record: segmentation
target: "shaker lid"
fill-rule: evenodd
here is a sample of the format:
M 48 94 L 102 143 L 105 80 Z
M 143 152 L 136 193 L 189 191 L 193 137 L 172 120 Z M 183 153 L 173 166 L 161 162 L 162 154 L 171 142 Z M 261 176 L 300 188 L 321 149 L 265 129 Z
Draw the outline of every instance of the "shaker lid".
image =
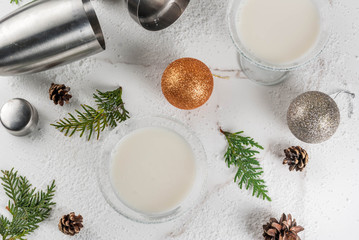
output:
M 27 101 L 23 99 L 19 98 L 15 98 L 8 101 L 8 102 L 4 104 L 0 111 L 0 120 L 4 127 L 9 131 L 14 132 L 18 132 L 24 130 L 28 125 L 31 120 L 32 112 L 32 108 L 31 104 Z

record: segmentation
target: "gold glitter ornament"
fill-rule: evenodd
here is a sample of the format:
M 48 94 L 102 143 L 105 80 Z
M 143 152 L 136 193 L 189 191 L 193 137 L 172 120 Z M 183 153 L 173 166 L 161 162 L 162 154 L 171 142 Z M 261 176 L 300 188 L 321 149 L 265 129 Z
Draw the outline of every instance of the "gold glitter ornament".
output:
M 196 59 L 190 58 L 183 58 L 175 61 L 170 64 L 163 73 L 161 85 L 163 94 L 170 104 L 180 109 L 189 110 L 197 108 L 201 106 L 208 101 L 212 93 L 214 85 L 213 76 L 209 68 L 202 62 Z

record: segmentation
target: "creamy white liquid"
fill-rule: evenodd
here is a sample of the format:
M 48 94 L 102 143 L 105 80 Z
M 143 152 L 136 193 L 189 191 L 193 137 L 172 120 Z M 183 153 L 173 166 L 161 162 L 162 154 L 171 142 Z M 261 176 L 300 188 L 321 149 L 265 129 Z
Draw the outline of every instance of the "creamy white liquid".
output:
M 137 211 L 153 214 L 166 212 L 175 208 L 187 197 L 193 185 L 196 174 L 196 166 L 193 152 L 190 146 L 183 137 L 168 129 L 151 127 L 137 130 L 126 136 L 119 142 L 114 152 L 111 173 L 111 178 L 113 186 L 119 197 L 125 204 Z
M 299 59 L 304 56 L 313 48 L 319 36 L 320 24 L 320 17 L 319 12 L 315 4 L 310 0 L 244 0 L 240 7 L 238 18 L 238 23 L 239 33 L 241 40 L 245 46 L 249 50 L 257 57 L 268 62 L 279 64 L 289 63 Z

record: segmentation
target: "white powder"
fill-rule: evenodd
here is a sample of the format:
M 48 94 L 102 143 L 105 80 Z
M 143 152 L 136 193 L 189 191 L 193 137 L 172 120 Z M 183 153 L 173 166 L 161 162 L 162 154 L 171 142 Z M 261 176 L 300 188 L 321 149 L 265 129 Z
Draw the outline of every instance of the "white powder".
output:
M 40 131 L 29 137 L 17 138 L 10 135 L 0 126 L 1 169 L 14 167 L 27 176 L 34 186 L 43 187 L 55 178 L 58 187 L 55 199 L 57 204 L 49 220 L 44 222 L 28 239 L 44 240 L 49 239 L 58 240 L 68 238 L 57 230 L 58 219 L 64 214 L 74 211 L 83 215 L 85 227 L 75 239 L 92 240 L 103 239 L 190 240 L 246 240 L 261 239 L 262 225 L 272 217 L 279 217 L 283 212 L 292 214 L 305 229 L 302 239 L 310 240 L 339 239 L 349 239 L 355 235 L 359 222 L 358 211 L 359 167 L 358 154 L 359 105 L 357 98 L 354 107 L 355 113 L 351 119 L 347 118 L 347 96 L 339 96 L 337 101 L 342 112 L 342 123 L 332 139 L 320 145 L 303 144 L 293 137 L 286 124 L 286 112 L 291 100 L 304 91 L 315 90 L 331 93 L 339 89 L 349 89 L 359 94 L 358 69 L 359 43 L 359 2 L 355 0 L 340 1 L 334 0 L 333 24 L 334 34 L 328 46 L 318 60 L 291 74 L 291 80 L 274 87 L 262 87 L 236 77 L 238 67 L 236 51 L 227 32 L 226 17 L 226 1 L 210 0 L 192 0 L 184 15 L 176 24 L 161 32 L 148 32 L 140 28 L 128 15 L 122 1 L 101 0 L 94 3 L 106 36 L 107 48 L 106 52 L 73 64 L 42 73 L 18 77 L 0 77 L 0 104 L 12 97 L 22 97 L 28 100 L 40 111 Z M 110 90 L 120 85 L 124 88 L 124 101 L 132 117 L 160 115 L 174 117 L 190 126 L 197 133 L 205 148 L 209 164 L 208 197 L 190 214 L 170 223 L 158 225 L 145 225 L 132 222 L 120 216 L 106 203 L 97 187 L 95 170 L 101 148 L 102 140 L 88 142 L 75 136 L 68 139 L 48 124 L 79 108 L 80 103 L 93 104 L 92 94 L 95 89 Z M 161 92 L 160 81 L 162 72 L 171 61 L 184 56 L 197 58 L 208 64 L 217 74 L 231 76 L 229 80 L 215 79 L 214 93 L 206 105 L 193 111 L 183 111 L 175 108 L 166 101 Z M 265 179 L 273 202 L 269 203 L 251 197 L 251 193 L 238 188 L 233 181 L 234 171 L 227 168 L 222 158 L 225 148 L 225 140 L 218 131 L 218 125 L 231 131 L 244 130 L 246 135 L 253 137 L 265 147 L 260 157 Z M 293 145 L 300 145 L 308 151 L 310 159 L 305 173 L 292 173 L 282 164 L 283 149 Z M 71 87 L 71 104 L 63 107 L 55 106 L 48 98 L 48 92 L 51 82 L 64 83 Z M 0 12 L 3 16 L 17 7 L 0 0 Z M 6 205 L 6 198 L 1 190 L 0 210 Z M 107 137 L 104 131 L 101 139 Z

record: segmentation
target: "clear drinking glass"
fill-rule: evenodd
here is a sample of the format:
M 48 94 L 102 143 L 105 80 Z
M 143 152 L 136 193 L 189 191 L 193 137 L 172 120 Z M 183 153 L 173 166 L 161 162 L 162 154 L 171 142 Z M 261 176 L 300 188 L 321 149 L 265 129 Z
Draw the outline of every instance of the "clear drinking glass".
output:
M 121 124 L 111 132 L 104 142 L 102 148 L 102 155 L 98 165 L 98 183 L 104 197 L 111 207 L 120 214 L 129 219 L 138 222 L 151 224 L 156 223 L 167 222 L 180 216 L 194 207 L 198 204 L 204 195 L 205 190 L 204 186 L 207 175 L 207 167 L 205 151 L 200 141 L 191 130 L 181 123 L 175 120 L 158 117 L 148 117 L 150 118 L 135 119 L 131 119 Z M 181 136 L 188 142 L 192 149 L 195 157 L 196 165 L 196 177 L 192 188 L 189 194 L 180 205 L 171 211 L 159 214 L 147 214 L 134 210 L 121 201 L 112 185 L 110 177 L 110 169 L 112 161 L 112 155 L 115 148 L 118 143 L 122 138 L 136 130 L 148 127 L 159 127 L 168 129 L 175 132 Z
M 239 8 L 244 1 L 251 1 L 249 0 L 230 0 L 229 3 L 227 13 L 227 20 L 231 37 L 239 53 L 239 63 L 242 70 L 249 79 L 259 84 L 266 85 L 272 85 L 277 84 L 285 80 L 289 71 L 296 69 L 306 64 L 317 57 L 323 50 L 328 42 L 331 31 L 332 24 L 331 23 L 332 19 L 331 14 L 331 6 L 328 0 L 312 0 L 317 7 L 320 15 L 320 31 L 318 39 L 315 45 L 310 52 L 309 52 L 303 57 L 295 61 L 285 64 L 273 64 L 257 57 L 247 49 L 240 39 L 238 24 L 239 20 Z

